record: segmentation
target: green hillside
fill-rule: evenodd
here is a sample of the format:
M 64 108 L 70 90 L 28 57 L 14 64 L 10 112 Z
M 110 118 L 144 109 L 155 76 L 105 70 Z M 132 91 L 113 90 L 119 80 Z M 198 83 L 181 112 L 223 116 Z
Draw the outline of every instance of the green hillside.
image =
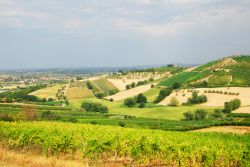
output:
M 171 87 L 175 82 L 179 82 L 183 85 L 197 87 L 203 87 L 207 86 L 211 87 L 218 86 L 250 86 L 250 56 L 248 55 L 242 55 L 240 56 L 233 56 L 209 62 L 196 68 L 191 71 L 181 72 L 170 77 L 162 81 L 159 85 L 162 86 L 166 86 Z

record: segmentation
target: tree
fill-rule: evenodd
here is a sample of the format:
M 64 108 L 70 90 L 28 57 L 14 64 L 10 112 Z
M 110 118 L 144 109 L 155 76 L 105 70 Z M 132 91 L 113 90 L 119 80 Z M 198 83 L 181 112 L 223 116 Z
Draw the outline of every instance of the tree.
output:
M 199 109 L 195 111 L 195 119 L 198 120 L 202 120 L 206 118 L 208 113 L 206 113 L 208 112 L 202 109 Z
M 93 87 L 91 83 L 89 82 L 87 82 L 87 87 L 89 90 L 93 90 Z
M 134 83 L 133 81 L 130 86 L 132 88 L 134 88 L 136 85 L 135 81 Z
M 94 94 L 96 98 L 97 97 L 99 99 L 103 98 L 104 97 L 104 93 L 100 92 L 98 92 Z
M 129 90 L 127 89 L 131 89 L 131 87 L 128 83 L 128 85 L 126 85 L 126 89 Z
M 119 122 L 119 124 L 121 127 L 125 127 L 126 125 L 126 123 L 124 122 Z
M 181 86 L 181 84 L 177 82 L 175 82 L 172 87 L 174 89 L 179 89 Z
M 139 94 L 138 95 L 136 98 L 137 103 L 147 103 L 147 97 L 145 96 L 141 93 Z
M 193 112 L 189 111 L 184 113 L 183 114 L 185 118 L 185 120 L 190 121 L 190 120 L 194 120 L 194 116 Z
M 136 105 L 137 102 L 135 98 L 127 98 L 126 100 L 125 98 L 124 105 L 126 105 L 128 107 L 132 107 Z
M 177 98 L 176 97 L 172 97 L 170 101 L 169 106 L 179 106 L 179 102 Z
M 188 103 L 191 104 L 197 104 L 207 102 L 207 96 L 205 95 L 198 96 L 198 93 L 197 92 L 193 92 L 192 95 L 192 97 L 188 99 Z
M 213 118 L 218 119 L 222 119 L 223 118 L 223 114 L 221 109 L 215 109 L 213 113 L 211 115 Z

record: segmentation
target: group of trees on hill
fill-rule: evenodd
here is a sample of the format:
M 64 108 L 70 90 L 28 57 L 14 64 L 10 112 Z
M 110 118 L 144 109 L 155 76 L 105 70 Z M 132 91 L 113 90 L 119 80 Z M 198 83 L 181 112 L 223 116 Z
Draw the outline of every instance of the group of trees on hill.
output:
M 172 89 L 168 88 L 163 88 L 165 89 L 160 90 L 159 94 L 155 100 L 154 99 L 154 103 L 159 103 L 160 102 L 172 93 Z
M 88 102 L 83 102 L 81 107 L 87 111 L 92 112 L 107 113 L 109 111 L 108 107 L 107 107 L 104 105 L 100 103 Z
M 147 103 L 147 97 L 142 94 L 138 94 L 138 95 L 132 98 L 128 98 L 124 100 L 124 105 L 128 107 L 133 107 L 138 104 L 139 104 L 138 107 L 140 108 L 144 108 L 146 103 Z
M 239 99 L 235 99 L 229 102 L 225 102 L 223 112 L 226 113 L 230 113 L 235 110 L 239 108 L 241 105 L 241 100 Z
M 127 84 L 126 87 L 127 90 L 132 88 L 136 88 L 134 87 L 144 85 L 150 82 L 153 82 L 154 80 L 154 78 L 149 78 L 148 80 L 140 81 L 136 82 L 138 83 L 132 82 L 131 84 Z

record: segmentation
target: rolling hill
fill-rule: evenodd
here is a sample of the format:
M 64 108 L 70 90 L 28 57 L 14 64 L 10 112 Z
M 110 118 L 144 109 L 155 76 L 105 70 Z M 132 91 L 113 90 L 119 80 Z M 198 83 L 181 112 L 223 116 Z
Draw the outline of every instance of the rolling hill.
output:
M 186 71 L 175 74 L 159 83 L 160 86 L 165 86 L 170 87 L 176 82 L 178 82 L 182 84 L 182 85 L 194 87 L 214 87 L 223 86 L 221 87 L 230 86 L 250 86 L 250 56 L 248 55 L 241 55 L 239 56 L 235 56 L 225 57 L 225 58 L 213 61 L 207 63 L 199 66 L 191 70 L 186 70 Z

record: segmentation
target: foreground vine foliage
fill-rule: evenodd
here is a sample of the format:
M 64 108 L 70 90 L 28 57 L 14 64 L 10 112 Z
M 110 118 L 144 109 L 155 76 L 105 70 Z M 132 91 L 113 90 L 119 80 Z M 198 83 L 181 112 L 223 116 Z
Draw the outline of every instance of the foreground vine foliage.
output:
M 48 156 L 55 155 L 69 155 L 73 156 L 80 153 L 82 159 L 86 159 L 90 161 L 105 161 L 111 159 L 121 159 L 128 160 L 134 164 L 151 164 L 156 161 L 166 165 L 177 166 L 248 166 L 250 163 L 250 134 L 242 135 L 211 133 L 185 132 L 167 132 L 155 130 L 148 130 L 125 128 L 107 126 L 87 125 L 68 123 L 38 122 L 0 122 L 0 142 L 13 149 L 26 149 L 35 150 L 40 153 Z

